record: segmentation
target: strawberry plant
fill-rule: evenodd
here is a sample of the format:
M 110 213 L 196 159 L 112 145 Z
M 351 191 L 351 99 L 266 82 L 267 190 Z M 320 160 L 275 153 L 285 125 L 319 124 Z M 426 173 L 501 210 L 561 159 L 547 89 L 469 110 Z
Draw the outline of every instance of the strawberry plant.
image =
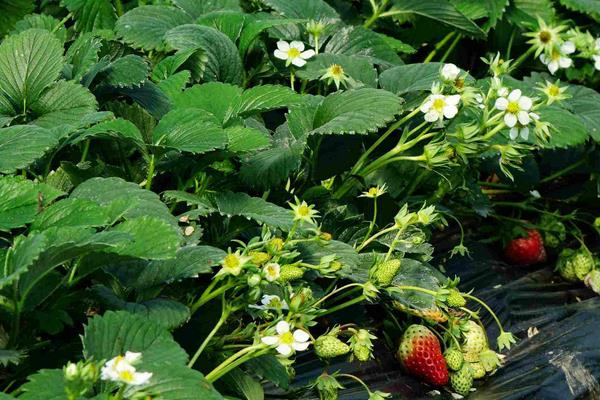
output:
M 336 0 L 7 0 L 0 2 L 0 365 L 0 399 L 193 400 L 288 398 L 392 398 L 410 386 L 413 398 L 428 390 L 443 396 L 484 396 L 504 369 L 523 358 L 513 327 L 524 344 L 529 340 L 494 297 L 493 279 L 472 280 L 467 266 L 449 273 L 450 262 L 468 263 L 475 256 L 473 246 L 489 246 L 488 273 L 496 261 L 517 278 L 551 265 L 554 276 L 581 290 L 600 292 L 597 199 L 600 173 L 596 160 L 600 126 L 600 6 L 593 1 L 557 0 L 362 0 L 347 2 Z M 367 370 L 396 371 L 397 386 L 370 377 Z M 569 386 L 572 396 L 596 393 L 578 392 Z

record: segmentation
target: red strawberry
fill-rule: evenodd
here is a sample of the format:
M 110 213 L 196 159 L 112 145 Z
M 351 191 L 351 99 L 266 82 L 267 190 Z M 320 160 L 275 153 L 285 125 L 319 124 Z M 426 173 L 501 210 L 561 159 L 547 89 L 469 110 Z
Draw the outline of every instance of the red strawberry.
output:
M 528 235 L 527 237 L 514 239 L 507 245 L 504 252 L 507 260 L 511 263 L 517 265 L 529 265 L 546 261 L 546 253 L 540 233 L 536 230 L 527 230 Z
M 438 386 L 443 386 L 448 383 L 449 375 L 447 367 L 440 345 L 438 338 L 426 326 L 414 324 L 408 327 L 404 333 L 397 353 L 397 357 L 407 371 L 433 385 Z

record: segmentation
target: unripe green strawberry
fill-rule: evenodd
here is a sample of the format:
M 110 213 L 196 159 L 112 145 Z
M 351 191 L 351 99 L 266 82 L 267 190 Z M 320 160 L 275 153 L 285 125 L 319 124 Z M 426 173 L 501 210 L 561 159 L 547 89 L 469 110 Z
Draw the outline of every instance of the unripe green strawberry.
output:
M 449 289 L 449 293 L 446 300 L 447 305 L 451 307 L 463 307 L 467 304 L 465 299 L 458 290 L 454 289 Z
M 472 353 L 477 354 L 484 350 L 487 346 L 487 337 L 485 332 L 481 326 L 472 320 L 469 320 L 466 325 L 464 335 L 465 341 L 462 347 L 462 351 L 467 354 Z
M 473 384 L 473 374 L 469 363 L 465 363 L 460 370 L 456 372 L 450 374 L 450 381 L 452 389 L 456 392 L 464 396 L 469 394 L 471 388 Z
M 475 379 L 479 379 L 484 377 L 486 373 L 486 371 L 483 365 L 479 362 L 474 362 L 476 363 L 471 363 L 472 372 L 474 380 Z
M 296 280 L 301 278 L 304 274 L 304 270 L 301 268 L 294 265 L 283 265 L 280 269 L 280 273 L 278 281 L 283 282 L 288 282 Z
M 444 357 L 447 365 L 451 370 L 456 371 L 460 370 L 463 363 L 463 355 L 459 349 L 453 348 L 448 348 L 444 353 Z
M 339 389 L 343 389 L 343 386 L 339 383 L 335 377 L 326 373 L 324 373 L 316 379 L 315 386 L 319 394 L 319 400 L 338 400 L 338 393 Z
M 323 335 L 318 338 L 314 343 L 315 352 L 320 358 L 327 359 L 333 358 L 339 356 L 346 354 L 351 351 L 349 346 L 336 337 L 331 335 Z
M 352 357 L 362 362 L 365 362 L 372 358 L 372 339 L 376 339 L 376 336 L 372 335 L 368 330 L 364 329 L 360 329 L 354 333 L 350 339 L 350 346 L 353 353 Z
M 571 261 L 574 266 L 574 270 L 575 274 L 579 280 L 583 280 L 588 273 L 594 268 L 594 262 L 593 258 L 590 253 L 584 250 L 579 250 L 573 257 Z
M 591 272 L 587 274 L 584 280 L 585 285 L 595 292 L 595 293 L 600 294 L 600 270 L 592 270 Z
M 465 362 L 473 363 L 475 362 L 479 362 L 480 360 L 479 353 L 471 352 L 465 352 L 467 353 L 463 353 L 463 358 Z
M 577 281 L 578 279 L 577 275 L 575 272 L 575 265 L 572 260 L 576 252 L 572 249 L 563 249 L 559 255 L 556 267 L 556 269 L 559 273 L 565 280 L 572 281 Z
M 381 286 L 389 286 L 399 270 L 402 262 L 398 259 L 390 259 L 392 260 L 385 261 L 377 265 L 375 270 L 373 273 L 373 280 Z
M 251 259 L 252 263 L 259 266 L 264 264 L 269 261 L 271 257 L 268 253 L 264 252 L 256 251 L 250 251 L 248 255 L 252 258 Z

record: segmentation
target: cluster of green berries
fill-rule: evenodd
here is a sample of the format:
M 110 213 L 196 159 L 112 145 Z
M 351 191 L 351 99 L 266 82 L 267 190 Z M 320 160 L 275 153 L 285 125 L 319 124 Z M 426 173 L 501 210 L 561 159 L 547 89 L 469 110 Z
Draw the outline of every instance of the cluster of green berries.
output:
M 582 248 L 577 250 L 569 249 L 564 249 L 559 256 L 556 268 L 561 276 L 568 281 L 583 281 L 586 277 L 595 267 L 595 261 L 591 253 L 586 248 Z

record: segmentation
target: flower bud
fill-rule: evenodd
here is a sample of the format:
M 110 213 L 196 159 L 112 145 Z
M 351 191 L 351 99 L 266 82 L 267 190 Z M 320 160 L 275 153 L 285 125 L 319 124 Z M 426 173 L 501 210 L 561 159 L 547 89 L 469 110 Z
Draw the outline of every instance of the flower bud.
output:
M 258 286 L 261 282 L 262 279 L 260 275 L 258 274 L 252 274 L 247 278 L 247 282 L 248 286 L 253 287 L 251 288 Z

